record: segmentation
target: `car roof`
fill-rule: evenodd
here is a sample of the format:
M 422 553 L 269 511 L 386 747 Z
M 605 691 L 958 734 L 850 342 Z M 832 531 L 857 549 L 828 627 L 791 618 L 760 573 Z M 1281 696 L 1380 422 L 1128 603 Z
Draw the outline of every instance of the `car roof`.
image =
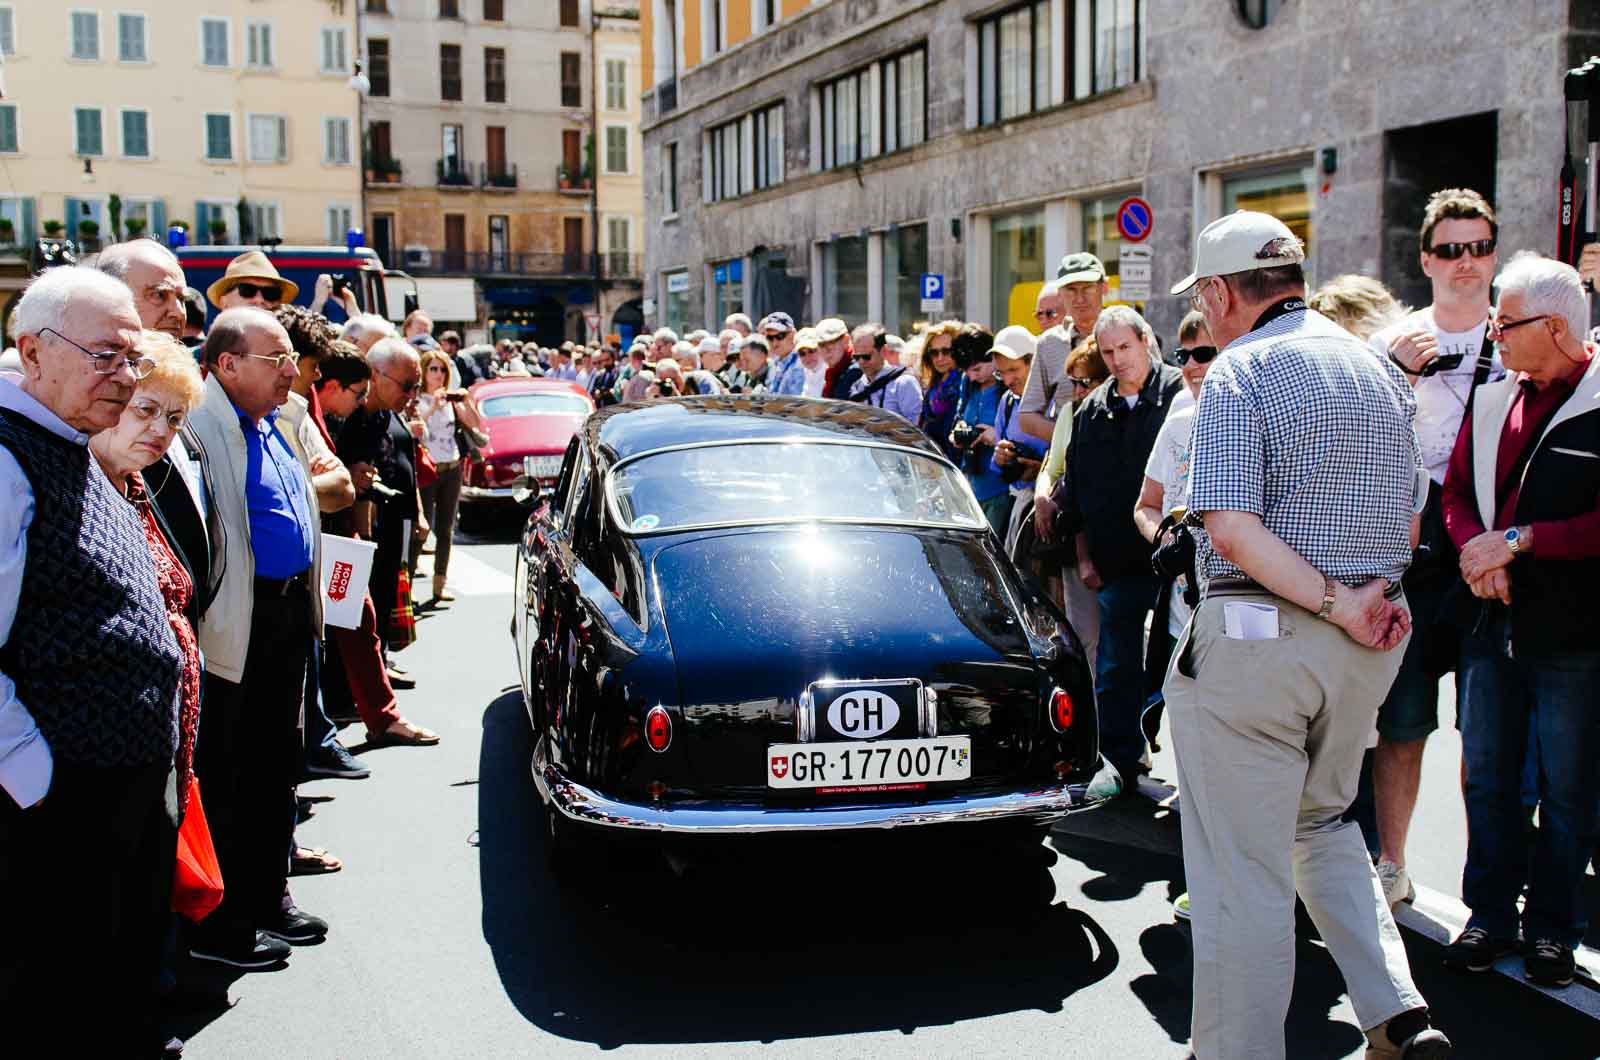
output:
M 683 397 L 612 406 L 598 412 L 586 421 L 582 431 L 590 448 L 616 461 L 661 449 L 677 446 L 777 439 L 841 442 L 850 440 L 907 446 L 943 459 L 943 454 L 922 431 L 896 414 L 859 402 L 761 394 Z
M 587 392 L 570 380 L 535 377 L 515 377 L 480 381 L 471 386 L 470 391 L 475 399 L 482 400 L 504 394 L 539 392 L 570 393 L 588 397 Z

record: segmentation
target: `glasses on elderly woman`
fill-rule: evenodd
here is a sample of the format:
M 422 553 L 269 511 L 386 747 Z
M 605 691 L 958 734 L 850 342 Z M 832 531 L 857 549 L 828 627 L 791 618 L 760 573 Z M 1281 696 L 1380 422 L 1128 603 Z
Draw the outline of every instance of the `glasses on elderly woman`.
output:
M 40 328 L 40 334 L 47 332 L 56 338 L 74 347 L 91 361 L 93 371 L 97 374 L 105 376 L 114 375 L 125 366 L 129 368 L 135 378 L 141 380 L 147 377 L 154 371 L 155 363 L 152 359 L 141 356 L 129 356 L 117 351 L 94 352 L 88 349 L 51 328 Z
M 137 397 L 126 406 L 142 422 L 153 422 L 159 418 L 163 420 L 170 431 L 175 433 L 181 429 L 186 421 L 187 415 L 183 408 L 165 409 L 157 402 L 151 399 Z

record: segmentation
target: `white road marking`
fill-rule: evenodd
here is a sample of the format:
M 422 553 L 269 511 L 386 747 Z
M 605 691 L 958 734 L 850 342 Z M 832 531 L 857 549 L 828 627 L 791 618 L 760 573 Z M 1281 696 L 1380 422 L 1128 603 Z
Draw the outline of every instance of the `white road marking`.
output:
M 452 549 L 448 577 L 449 591 L 458 596 L 479 596 L 509 594 L 512 590 L 512 575 L 474 557 L 460 548 Z M 424 555 L 419 561 L 417 575 L 413 588 L 413 598 L 420 602 L 432 596 L 432 555 Z

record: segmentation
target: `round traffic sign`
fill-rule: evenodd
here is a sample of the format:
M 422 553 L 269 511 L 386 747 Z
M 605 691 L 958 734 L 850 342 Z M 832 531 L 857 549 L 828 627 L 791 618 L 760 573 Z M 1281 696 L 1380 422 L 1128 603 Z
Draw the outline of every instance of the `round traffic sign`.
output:
M 1138 197 L 1129 197 L 1119 205 L 1116 215 L 1117 227 L 1123 239 L 1132 242 L 1139 242 L 1147 239 L 1153 228 L 1153 210 L 1148 202 Z

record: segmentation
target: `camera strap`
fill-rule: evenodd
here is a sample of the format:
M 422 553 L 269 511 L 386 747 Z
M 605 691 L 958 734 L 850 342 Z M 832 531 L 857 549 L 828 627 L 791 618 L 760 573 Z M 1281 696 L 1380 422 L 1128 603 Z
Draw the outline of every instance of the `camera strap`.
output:
M 869 385 L 860 393 L 853 396 L 854 401 L 870 403 L 870 398 L 881 392 L 891 383 L 905 373 L 906 369 L 901 367 L 880 377 Z M 882 400 L 878 405 L 882 407 Z

